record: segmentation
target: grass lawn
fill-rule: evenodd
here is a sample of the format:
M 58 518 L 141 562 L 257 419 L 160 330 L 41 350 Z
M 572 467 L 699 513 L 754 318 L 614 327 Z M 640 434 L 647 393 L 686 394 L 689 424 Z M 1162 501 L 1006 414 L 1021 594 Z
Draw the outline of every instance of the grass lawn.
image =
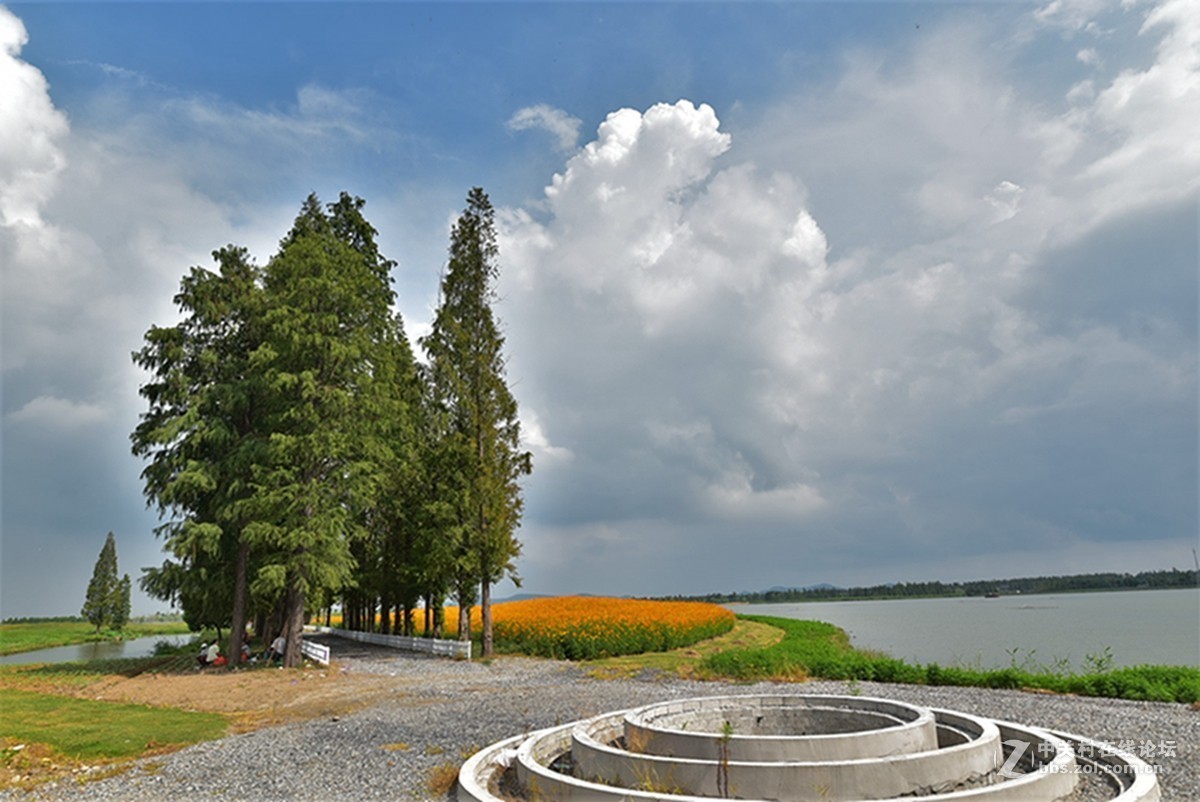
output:
M 9 689 L 0 689 L 0 707 L 4 712 L 0 735 L 10 739 L 47 744 L 62 754 L 79 759 L 116 759 L 140 756 L 148 751 L 179 746 L 221 737 L 227 730 L 227 719 L 219 714 L 194 712 L 143 705 L 88 700 Z
M 118 637 L 117 633 L 103 631 L 97 635 L 94 627 L 85 621 L 43 622 L 0 624 L 0 656 L 41 649 L 96 641 L 113 640 Z M 119 635 L 125 640 L 154 635 L 175 635 L 188 633 L 188 626 L 183 621 L 167 621 L 163 622 L 131 622 Z
M 779 628 L 739 617 L 732 630 L 726 634 L 685 647 L 665 652 L 648 653 L 607 658 L 583 662 L 582 666 L 595 676 L 602 678 L 633 677 L 646 670 L 668 673 L 688 678 L 703 678 L 712 676 L 712 672 L 703 670 L 701 665 L 705 659 L 720 652 L 731 650 L 751 650 L 768 648 L 780 642 L 786 634 Z

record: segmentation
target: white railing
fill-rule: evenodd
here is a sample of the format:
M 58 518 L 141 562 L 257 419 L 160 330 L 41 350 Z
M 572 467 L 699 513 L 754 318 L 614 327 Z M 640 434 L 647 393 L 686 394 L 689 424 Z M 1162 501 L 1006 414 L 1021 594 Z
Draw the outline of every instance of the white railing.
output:
M 471 659 L 471 641 L 435 639 L 364 632 L 326 627 L 306 627 L 306 631 L 310 631 L 402 650 L 420 652 L 449 657 Z
M 303 655 L 311 659 L 324 665 L 330 664 L 330 648 L 324 645 L 315 643 L 301 639 L 301 651 Z

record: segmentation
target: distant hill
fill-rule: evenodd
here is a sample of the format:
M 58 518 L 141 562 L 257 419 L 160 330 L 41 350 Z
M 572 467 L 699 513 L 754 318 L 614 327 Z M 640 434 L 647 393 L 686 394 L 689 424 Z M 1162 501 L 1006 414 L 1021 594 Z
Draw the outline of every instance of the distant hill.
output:
M 775 592 L 789 592 L 797 590 L 806 591 L 837 590 L 842 590 L 839 587 L 828 583 L 820 583 L 818 584 L 805 586 L 801 588 L 797 588 L 784 586 L 774 586 L 765 591 L 760 591 L 764 593 Z
M 513 595 L 501 598 L 494 598 L 492 601 L 496 603 L 527 600 L 541 598 L 550 598 L 550 594 L 518 593 Z
M 770 603 L 835 600 L 958 597 L 1098 591 L 1191 588 L 1200 587 L 1200 571 L 1171 569 L 1133 574 L 1105 573 L 981 580 L 962 582 L 896 582 L 876 585 L 844 588 L 827 583 L 791 588 L 776 586 L 763 591 L 664 597 L 672 599 L 705 601 L 719 603 Z

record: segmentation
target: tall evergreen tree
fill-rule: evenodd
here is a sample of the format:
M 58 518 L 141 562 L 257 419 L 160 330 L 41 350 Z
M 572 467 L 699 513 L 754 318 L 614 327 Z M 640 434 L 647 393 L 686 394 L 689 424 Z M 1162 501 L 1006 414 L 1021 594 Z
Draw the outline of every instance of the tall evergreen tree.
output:
M 395 264 L 383 258 L 375 243 L 376 232 L 361 214 L 363 200 L 344 194 L 325 211 L 316 196 L 310 196 L 265 272 L 266 309 L 264 345 L 257 351 L 269 397 L 270 458 L 256 473 L 252 503 L 255 520 L 246 531 L 265 556 L 256 584 L 281 589 L 285 599 L 284 633 L 287 643 L 284 665 L 299 664 L 299 642 L 309 602 L 352 584 L 356 566 L 350 543 L 366 536 L 364 513 L 376 499 L 388 460 L 388 441 L 379 434 L 381 418 L 392 410 L 386 400 L 387 383 L 377 381 L 376 372 L 388 352 L 380 348 L 392 328 L 390 270 Z
M 156 506 L 166 521 L 158 530 L 174 560 L 146 571 L 139 584 L 151 595 L 183 604 L 185 619 L 193 628 L 231 626 L 231 653 L 239 653 L 247 615 L 248 581 L 251 553 L 246 531 L 251 479 L 263 459 L 266 445 L 264 391 L 261 370 L 253 359 L 261 343 L 264 310 L 260 271 L 243 248 L 228 246 L 213 253 L 217 272 L 195 266 L 183 280 L 175 300 L 185 319 L 168 328 L 152 327 L 134 361 L 154 376 L 140 391 L 150 405 L 131 437 L 134 453 L 150 459 L 142 474 L 147 502 Z
M 128 574 L 124 574 L 118 584 L 114 597 L 112 612 L 112 628 L 116 630 L 123 630 L 130 618 L 131 612 L 131 581 Z
M 85 602 L 80 614 L 99 631 L 104 627 L 113 625 L 115 608 L 120 591 L 115 535 L 110 531 L 95 563 L 92 577 L 88 585 Z
M 469 608 L 477 587 L 482 611 L 482 641 L 484 657 L 492 655 L 491 586 L 508 575 L 519 583 L 513 562 L 521 550 L 515 532 L 523 509 L 519 478 L 532 470 L 530 453 L 521 451 L 517 405 L 505 382 L 504 341 L 493 314 L 494 283 L 498 276 L 498 252 L 493 207 L 482 188 L 471 189 L 466 207 L 452 230 L 448 266 L 441 285 L 441 300 L 431 332 L 421 341 L 430 357 L 431 385 L 447 419 L 443 459 L 455 491 L 453 523 L 449 531 L 457 543 L 455 570 L 460 609 Z M 460 618 L 460 637 L 469 636 L 469 618 Z

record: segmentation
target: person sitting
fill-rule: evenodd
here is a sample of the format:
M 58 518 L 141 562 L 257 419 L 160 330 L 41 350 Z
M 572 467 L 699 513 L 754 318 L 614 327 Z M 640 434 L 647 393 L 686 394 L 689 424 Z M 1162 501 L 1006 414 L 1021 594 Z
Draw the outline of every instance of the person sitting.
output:
M 267 661 L 270 662 L 277 659 L 282 660 L 286 649 L 286 639 L 281 633 L 271 644 L 267 656 Z
M 244 640 L 241 646 L 240 662 L 245 663 L 250 662 L 251 654 L 249 645 Z
M 197 657 L 198 668 L 204 668 L 208 663 L 207 649 L 208 649 L 207 644 L 202 642 L 200 647 L 200 651 Z
M 215 666 L 217 659 L 221 656 L 218 642 L 216 641 L 209 645 L 205 653 L 205 665 Z

